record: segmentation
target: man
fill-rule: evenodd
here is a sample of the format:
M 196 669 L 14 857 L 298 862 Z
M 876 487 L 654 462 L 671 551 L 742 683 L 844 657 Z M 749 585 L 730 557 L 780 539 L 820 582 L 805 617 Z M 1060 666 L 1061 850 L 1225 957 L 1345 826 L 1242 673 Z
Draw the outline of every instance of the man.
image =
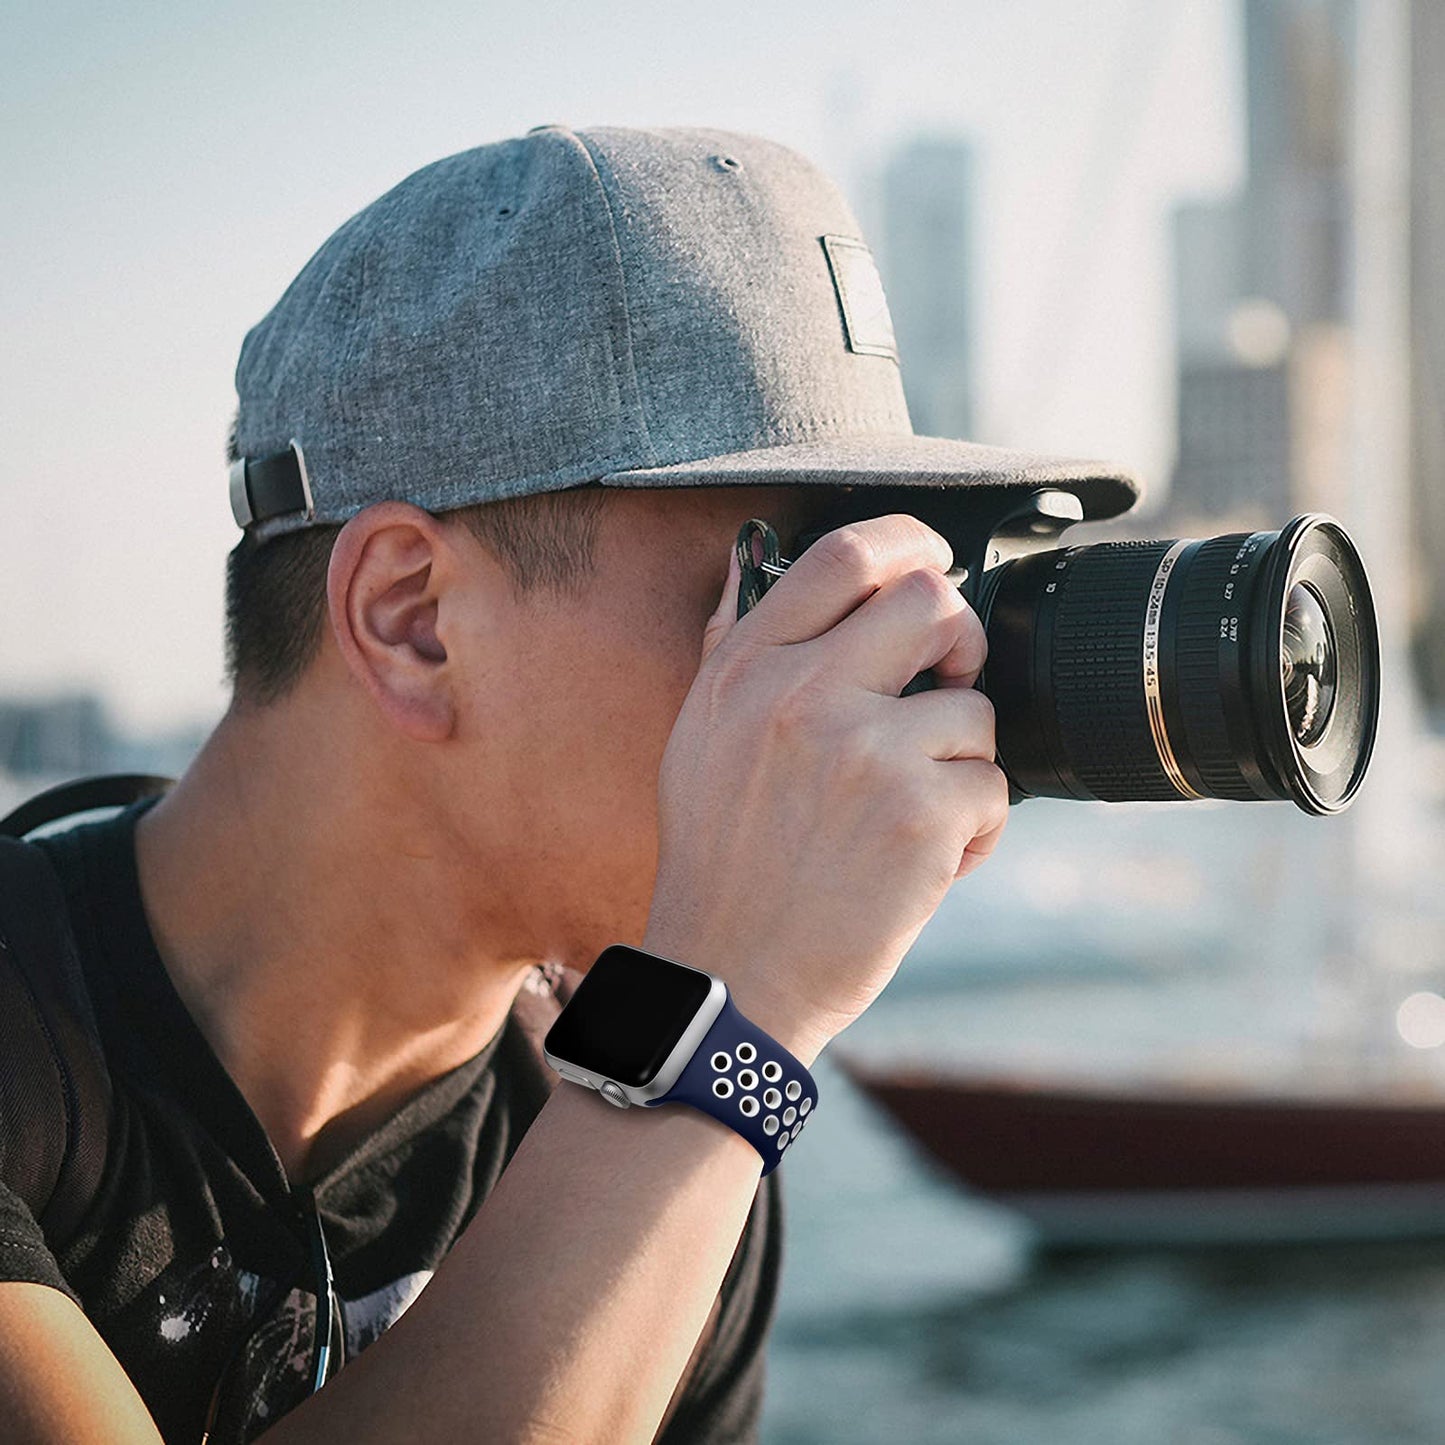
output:
M 1101 515 L 1129 505 L 1133 482 L 1108 467 L 1052 463 L 910 434 L 883 293 L 852 216 L 826 179 L 781 146 L 719 132 L 542 129 L 428 166 L 345 224 L 313 259 L 242 348 L 231 504 L 246 533 L 227 567 L 227 635 L 234 701 L 188 771 L 163 798 L 15 849 L 59 876 L 77 957 L 46 982 L 16 947 L 0 951 L 0 1059 L 0 1409 L 10 1440 L 752 1440 L 781 1249 L 778 1178 L 760 1182 L 759 1147 L 697 1108 L 618 1111 L 543 1065 L 537 1039 L 602 949 L 619 940 L 723 978 L 738 1008 L 804 1067 L 875 998 L 947 889 L 995 847 L 1008 805 L 987 700 L 973 687 L 986 652 L 981 624 L 945 575 L 954 561 L 945 536 L 897 508 L 865 513 L 904 487 L 1076 485 Z M 742 619 L 733 538 L 748 517 L 771 518 L 788 554 L 847 510 L 862 517 L 825 533 Z M 36 1117 L 60 1117 L 66 1157 L 37 1168 Z M 88 1160 L 84 1208 L 67 1184 Z M 937 687 L 899 696 L 927 668 Z

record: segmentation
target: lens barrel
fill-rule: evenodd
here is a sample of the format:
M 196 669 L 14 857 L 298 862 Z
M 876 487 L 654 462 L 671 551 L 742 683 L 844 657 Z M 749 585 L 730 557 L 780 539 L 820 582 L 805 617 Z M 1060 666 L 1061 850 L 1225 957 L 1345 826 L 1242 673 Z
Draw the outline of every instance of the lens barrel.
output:
M 1291 799 L 1311 814 L 1337 813 L 1353 798 L 1367 768 L 1379 711 L 1379 643 L 1368 581 L 1355 545 L 1333 519 L 1310 513 L 1276 532 L 1239 533 L 1204 539 L 1109 543 L 1062 548 L 1019 557 L 984 573 L 977 607 L 988 634 L 988 660 L 979 685 L 994 703 L 999 763 L 1020 795 L 1120 801 L 1215 798 L 1245 801 Z

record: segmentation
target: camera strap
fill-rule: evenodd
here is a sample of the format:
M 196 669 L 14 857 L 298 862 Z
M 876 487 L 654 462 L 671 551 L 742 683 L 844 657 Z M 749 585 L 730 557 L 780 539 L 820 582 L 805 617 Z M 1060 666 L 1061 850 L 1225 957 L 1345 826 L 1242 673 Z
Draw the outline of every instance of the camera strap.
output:
M 740 570 L 740 580 L 737 613 L 739 619 L 756 606 L 774 580 L 785 572 L 789 563 L 781 558 L 779 540 L 776 532 L 767 521 L 750 518 L 739 530 L 735 544 Z

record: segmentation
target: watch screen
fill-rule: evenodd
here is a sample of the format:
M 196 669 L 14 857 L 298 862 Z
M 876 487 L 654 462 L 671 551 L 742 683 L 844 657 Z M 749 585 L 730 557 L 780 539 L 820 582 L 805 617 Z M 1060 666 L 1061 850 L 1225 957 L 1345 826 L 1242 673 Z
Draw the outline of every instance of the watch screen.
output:
M 545 1048 L 556 1057 L 631 1087 L 642 1087 L 654 1078 L 708 996 L 712 981 L 706 973 L 618 945 L 606 949 L 591 967 L 546 1036 Z

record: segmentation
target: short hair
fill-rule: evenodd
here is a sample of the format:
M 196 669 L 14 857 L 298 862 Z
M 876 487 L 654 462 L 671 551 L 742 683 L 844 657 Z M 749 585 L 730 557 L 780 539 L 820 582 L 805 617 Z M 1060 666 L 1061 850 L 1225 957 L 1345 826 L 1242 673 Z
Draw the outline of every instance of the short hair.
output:
M 260 544 L 247 532 L 228 555 L 225 578 L 225 676 L 240 704 L 265 706 L 280 700 L 292 691 L 318 652 L 327 616 L 326 580 L 332 548 L 342 525 L 321 524 L 278 535 Z M 473 536 L 496 556 L 518 596 L 537 589 L 575 597 L 595 570 L 594 544 L 606 490 L 596 483 L 558 491 L 478 503 L 430 515 L 461 521 Z M 228 446 L 229 461 L 238 455 L 234 426 Z

